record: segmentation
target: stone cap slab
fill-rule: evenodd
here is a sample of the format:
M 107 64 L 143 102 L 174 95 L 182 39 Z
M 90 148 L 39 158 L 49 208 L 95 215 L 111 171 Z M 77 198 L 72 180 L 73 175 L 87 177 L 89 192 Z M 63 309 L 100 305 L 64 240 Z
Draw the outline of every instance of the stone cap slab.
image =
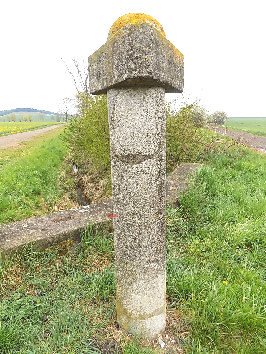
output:
M 182 92 L 184 84 L 184 59 L 183 54 L 178 51 L 171 42 L 166 39 L 162 26 L 154 19 L 150 16 L 142 14 L 128 14 L 119 18 L 111 27 L 107 41 L 102 47 L 89 57 L 89 66 L 90 92 L 93 94 L 103 94 L 107 93 L 107 89 L 121 87 L 126 87 L 159 86 L 165 88 L 165 92 Z

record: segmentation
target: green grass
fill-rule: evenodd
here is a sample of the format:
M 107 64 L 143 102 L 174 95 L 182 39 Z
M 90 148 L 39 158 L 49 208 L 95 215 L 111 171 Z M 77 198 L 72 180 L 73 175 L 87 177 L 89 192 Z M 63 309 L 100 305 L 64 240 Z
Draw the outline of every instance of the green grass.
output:
M 56 124 L 60 124 L 61 123 L 53 122 L 10 122 L 4 123 L 6 122 L 0 122 L 0 136 L 7 135 L 9 135 L 23 132 L 31 130 L 35 130 L 37 129 L 46 127 L 51 126 Z
M 63 128 L 58 128 L 52 132 L 36 139 L 32 142 L 17 150 L 8 149 L 0 150 L 0 223 L 10 222 L 33 216 L 42 214 L 52 210 L 53 206 L 60 196 L 60 192 L 58 186 L 58 179 L 62 163 L 67 153 L 67 149 L 59 134 Z
M 108 331 L 105 327 L 107 320 L 114 315 L 114 282 L 112 240 L 107 234 L 97 234 L 93 236 L 89 231 L 83 238 L 82 246 L 69 256 L 60 256 L 60 251 L 56 250 L 39 253 L 35 253 L 30 250 L 24 253 L 19 261 L 10 263 L 7 270 L 3 271 L 0 288 L 1 299 L 0 312 L 0 353 L 4 346 L 17 352 L 23 353 L 28 352 L 59 353 L 74 352 L 78 353 L 89 352 L 96 346 L 95 333 L 102 333 L 102 338 L 97 339 L 98 346 L 103 340 Z M 69 244 L 65 244 L 66 250 Z M 14 272 L 12 276 L 8 279 L 12 272 Z
M 266 158 L 255 153 L 247 152 L 242 155 L 236 153 L 228 157 L 224 155 L 217 156 L 201 169 L 196 178 L 192 189 L 180 198 L 181 207 L 178 211 L 170 208 L 168 217 L 169 223 L 169 236 L 168 281 L 168 293 L 172 306 L 182 309 L 189 319 L 192 329 L 189 347 L 190 352 L 211 352 L 262 353 L 266 351 L 263 345 L 264 328 L 263 321 L 263 310 L 266 292 L 263 276 L 265 272 L 266 200 Z
M 229 118 L 226 123 L 226 127 L 227 127 L 232 130 L 242 131 L 257 135 L 266 136 L 266 117 L 262 118 Z
M 179 198 L 180 205 L 178 209 L 167 207 L 167 294 L 169 310 L 178 312 L 179 316 L 189 329 L 189 334 L 183 344 L 188 353 L 264 353 L 266 348 L 263 344 L 264 331 L 263 310 L 265 295 L 265 285 L 263 281 L 265 258 L 264 254 L 266 201 L 266 168 L 265 157 L 252 152 L 246 149 L 212 156 L 192 181 L 190 190 Z M 92 228 L 84 234 L 81 245 L 68 251 L 71 245 L 67 243 L 61 248 L 37 253 L 29 249 L 18 260 L 14 258 L 0 268 L 0 352 L 4 348 L 11 353 L 98 353 L 110 346 L 126 353 L 153 353 L 155 348 L 144 348 L 142 342 L 120 333 L 115 327 L 115 296 L 112 235 L 105 233 L 96 233 Z M 178 337 L 178 330 L 173 328 L 173 333 Z

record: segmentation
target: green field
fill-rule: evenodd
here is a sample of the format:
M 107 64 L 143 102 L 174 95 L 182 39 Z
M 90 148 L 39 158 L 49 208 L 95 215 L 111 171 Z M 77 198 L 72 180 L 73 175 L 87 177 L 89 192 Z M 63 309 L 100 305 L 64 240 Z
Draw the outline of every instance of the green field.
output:
M 179 208 L 167 208 L 167 295 L 169 322 L 167 334 L 174 339 L 177 348 L 183 348 L 185 353 L 265 353 L 265 316 L 263 309 L 266 292 L 263 280 L 265 273 L 265 226 L 266 202 L 265 197 L 266 179 L 266 168 L 265 157 L 247 149 L 241 149 L 225 154 L 213 154 L 192 180 L 189 191 L 179 196 Z M 145 347 L 140 339 L 129 336 L 118 328 L 116 322 L 113 235 L 108 233 L 98 233 L 91 227 L 83 236 L 81 245 L 71 249 L 71 243 L 66 243 L 59 248 L 36 253 L 31 249 L 8 263 L 0 265 L 0 352 L 7 353 L 101 353 L 148 354 L 161 352 L 157 341 Z M 176 352 L 166 347 L 164 353 Z
M 232 130 L 248 132 L 249 133 L 257 135 L 266 136 L 266 117 L 256 118 L 245 118 L 237 117 L 235 118 L 229 118 L 226 122 L 226 127 L 227 127 Z
M 24 132 L 26 131 L 38 129 L 57 124 L 61 124 L 57 122 L 0 122 L 0 136 L 7 135 Z

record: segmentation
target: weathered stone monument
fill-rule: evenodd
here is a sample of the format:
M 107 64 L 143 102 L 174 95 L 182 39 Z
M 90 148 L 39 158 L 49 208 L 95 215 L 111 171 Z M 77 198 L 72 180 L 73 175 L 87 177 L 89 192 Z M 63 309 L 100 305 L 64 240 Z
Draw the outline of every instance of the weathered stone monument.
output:
M 115 261 L 117 316 L 119 324 L 129 332 L 152 338 L 165 329 L 166 320 L 166 264 L 165 233 L 166 235 L 165 206 L 166 157 L 165 92 L 183 92 L 183 56 L 166 38 L 162 26 L 150 16 L 142 14 L 129 14 L 119 18 L 111 27 L 107 42 L 89 58 L 90 90 L 92 94 L 107 94 L 110 136 L 113 198 L 114 207 Z

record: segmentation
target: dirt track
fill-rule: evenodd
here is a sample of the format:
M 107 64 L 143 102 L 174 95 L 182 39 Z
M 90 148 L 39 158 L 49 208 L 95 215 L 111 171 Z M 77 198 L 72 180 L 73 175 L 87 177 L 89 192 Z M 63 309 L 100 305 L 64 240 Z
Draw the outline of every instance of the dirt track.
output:
M 252 148 L 258 151 L 259 152 L 266 153 L 266 137 L 255 135 L 249 133 L 238 131 L 233 131 L 225 128 L 217 127 L 210 127 L 212 130 L 223 135 L 226 135 L 241 143 L 242 144 Z
M 38 129 L 30 131 L 3 136 L 0 137 L 0 149 L 5 149 L 11 147 L 16 147 L 21 143 L 29 140 L 36 136 L 59 127 L 60 125 L 55 125 L 47 127 Z
M 234 131 L 219 127 L 209 127 L 213 130 L 218 133 L 229 136 L 243 144 L 256 150 L 263 153 L 266 153 L 266 137 L 254 135 L 247 133 L 238 131 Z M 4 148 L 14 147 L 18 146 L 21 142 L 27 141 L 36 136 L 59 127 L 59 125 L 51 126 L 34 130 L 0 137 L 0 149 L 6 149 Z

